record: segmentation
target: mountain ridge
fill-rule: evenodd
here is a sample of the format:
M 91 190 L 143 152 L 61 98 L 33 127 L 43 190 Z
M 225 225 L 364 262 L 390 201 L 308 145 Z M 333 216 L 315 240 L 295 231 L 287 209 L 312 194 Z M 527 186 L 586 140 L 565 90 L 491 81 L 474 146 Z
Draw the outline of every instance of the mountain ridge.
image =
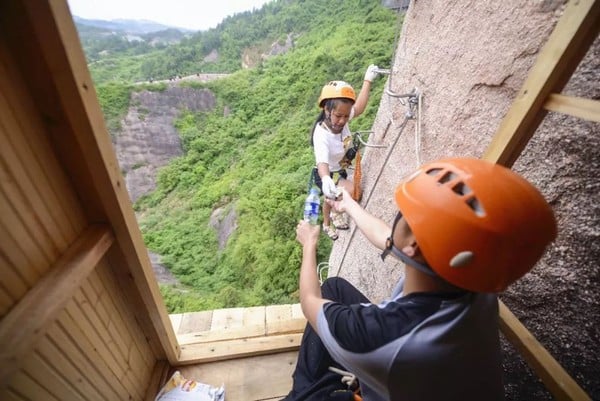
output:
M 177 30 L 183 33 L 192 33 L 197 31 L 185 28 L 167 25 L 153 21 L 144 19 L 115 19 L 111 20 L 97 19 L 88 19 L 74 15 L 73 17 L 76 24 L 99 28 L 107 30 L 116 31 L 132 34 L 144 34 L 153 33 L 166 30 Z

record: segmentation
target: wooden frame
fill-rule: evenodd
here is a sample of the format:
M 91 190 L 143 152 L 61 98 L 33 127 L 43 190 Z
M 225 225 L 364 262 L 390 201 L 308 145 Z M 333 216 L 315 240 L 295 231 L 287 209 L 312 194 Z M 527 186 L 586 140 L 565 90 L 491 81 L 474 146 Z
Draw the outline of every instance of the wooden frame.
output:
M 564 87 L 597 36 L 600 29 L 600 1 L 594 0 L 569 1 L 564 12 L 529 73 L 527 78 L 484 155 L 483 159 L 511 167 L 546 115 L 546 110 L 558 111 L 594 121 L 600 121 L 600 102 L 590 100 L 573 98 L 558 94 Z M 510 342 L 514 345 L 557 400 L 589 400 L 591 399 L 500 300 L 500 328 Z
M 0 31 L 6 37 L 0 41 L 0 56 L 6 56 L 27 80 L 22 95 L 30 95 L 40 119 L 27 128 L 42 132 L 61 166 L 48 166 L 47 174 L 68 172 L 68 180 L 60 181 L 63 188 L 73 188 L 74 195 L 63 202 L 73 206 L 72 226 L 69 233 L 48 232 L 55 242 L 40 251 L 40 259 L 52 260 L 48 271 L 9 272 L 25 276 L 23 280 L 11 279 L 16 285 L 6 297 L 18 298 L 18 303 L 7 309 L 0 323 L 0 395 L 14 377 L 31 395 L 40 390 L 28 384 L 34 380 L 18 370 L 24 366 L 32 371 L 35 364 L 62 357 L 56 343 L 65 342 L 76 330 L 93 332 L 98 341 L 70 346 L 68 357 L 90 353 L 72 366 L 70 371 L 76 378 L 60 392 L 66 398 L 80 391 L 76 386 L 121 398 L 147 379 L 150 385 L 146 391 L 136 390 L 135 397 L 151 399 L 171 367 L 210 361 L 239 358 L 297 349 L 304 321 L 281 321 L 260 334 L 243 340 L 223 337 L 210 342 L 202 342 L 192 336 L 178 338 L 173 329 L 157 285 L 104 122 L 75 27 L 65 0 L 33 1 L 8 0 L 0 2 Z M 510 167 L 522 152 L 548 110 L 600 122 L 599 101 L 563 96 L 560 92 L 598 34 L 600 15 L 600 0 L 571 0 L 488 148 L 482 158 Z M 104 345 L 102 336 L 117 340 L 114 349 L 127 352 L 127 344 L 119 340 L 119 333 L 128 327 L 120 320 L 111 321 L 105 331 L 95 333 L 93 324 L 102 325 L 108 300 L 96 299 L 97 320 L 81 327 L 76 324 L 93 306 L 74 307 L 75 303 L 86 304 L 101 292 L 95 286 L 111 287 L 103 296 L 121 292 L 128 295 L 129 307 L 139 313 L 123 312 L 123 316 L 141 327 L 144 334 L 131 334 L 137 342 L 148 342 L 151 355 L 144 357 L 133 356 L 126 368 L 117 363 L 100 368 L 108 372 L 101 384 L 91 383 L 89 377 L 100 369 L 92 362 L 96 344 Z M 500 317 L 502 331 L 517 348 L 554 396 L 560 400 L 584 400 L 590 398 L 501 302 Z M 3 237 L 11 226 L 21 223 L 43 228 L 38 231 L 25 229 L 10 237 L 6 235 L 7 246 L 19 247 L 19 240 L 33 236 L 41 244 L 45 238 L 43 230 L 60 217 L 55 210 L 31 217 L 26 209 L 15 211 L 5 204 L 16 203 L 22 194 L 0 180 L 0 202 L 3 214 L 0 229 Z M 0 154 L 0 172 L 13 180 L 28 179 L 25 173 L 7 174 L 8 164 L 15 160 L 22 162 L 40 162 L 30 153 L 22 160 L 6 151 Z M 39 261 L 24 249 L 12 261 L 7 253 L 0 253 L 1 267 Z M 12 118 L 8 127 L 0 127 L 0 138 L 21 128 L 11 110 L 0 117 Z M 149 378 L 138 376 L 135 366 L 146 366 L 155 362 Z M 28 199 L 33 208 L 44 206 L 44 198 Z M 116 378 L 123 372 L 123 383 L 109 383 L 112 372 Z M 45 186 L 55 205 L 58 196 Z M 45 366 L 40 372 L 53 372 Z M 88 223 L 80 228 L 80 219 Z M 61 326 L 51 326 L 57 320 Z M 108 345 L 105 354 L 111 356 Z

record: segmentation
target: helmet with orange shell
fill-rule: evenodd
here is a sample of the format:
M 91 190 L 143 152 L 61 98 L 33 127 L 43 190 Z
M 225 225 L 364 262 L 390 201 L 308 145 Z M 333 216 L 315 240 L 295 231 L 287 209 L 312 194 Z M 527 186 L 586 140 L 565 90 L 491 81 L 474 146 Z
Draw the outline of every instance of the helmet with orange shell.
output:
M 351 85 L 344 81 L 331 81 L 324 85 L 322 89 L 318 100 L 318 104 L 320 108 L 324 108 L 325 101 L 329 99 L 340 98 L 348 99 L 355 103 L 356 99 L 356 95 L 354 90 Z
M 538 190 L 518 174 L 503 166 L 475 158 L 449 158 L 424 165 L 398 186 L 395 192 L 395 201 L 415 237 L 417 243 L 430 269 L 447 282 L 464 289 L 477 292 L 501 292 L 532 269 L 557 234 L 556 222 L 552 209 Z

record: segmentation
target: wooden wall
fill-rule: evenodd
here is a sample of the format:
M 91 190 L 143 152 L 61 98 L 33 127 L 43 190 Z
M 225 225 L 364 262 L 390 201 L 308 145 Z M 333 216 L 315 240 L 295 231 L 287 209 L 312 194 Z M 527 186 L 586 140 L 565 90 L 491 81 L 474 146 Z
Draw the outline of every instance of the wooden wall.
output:
M 27 1 L 9 0 L 0 3 L 0 400 L 135 400 L 152 399 L 159 376 L 179 355 L 179 348 L 155 280 L 118 166 L 66 1 Z

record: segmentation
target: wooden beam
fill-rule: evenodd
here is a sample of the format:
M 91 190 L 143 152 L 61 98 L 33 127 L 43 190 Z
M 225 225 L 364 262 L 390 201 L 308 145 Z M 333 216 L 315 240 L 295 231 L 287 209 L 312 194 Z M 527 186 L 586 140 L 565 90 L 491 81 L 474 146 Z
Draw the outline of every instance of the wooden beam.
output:
M 249 356 L 263 355 L 289 351 L 294 351 L 299 349 L 300 344 L 303 333 L 295 333 L 293 334 L 279 335 L 263 337 L 219 341 L 211 343 L 184 345 L 181 346 L 181 355 L 178 362 L 175 366 L 203 363 L 248 357 Z
M 0 389 L 5 388 L 13 374 L 18 370 L 25 356 L 31 352 L 38 341 L 46 332 L 89 275 L 114 242 L 114 236 L 106 225 L 90 225 L 56 262 L 45 276 L 40 279 L 37 283 L 4 318 L 0 323 Z
M 481 159 L 511 167 L 520 155 L 546 114 L 545 106 L 565 109 L 567 102 L 561 97 L 553 97 L 552 93 L 560 92 L 568 81 L 600 31 L 600 0 L 571 0 L 539 55 L 526 80 Z M 500 302 L 500 329 L 513 345 L 517 348 L 557 400 L 589 400 L 589 397 L 552 357 L 527 329 L 518 320 L 502 302 Z M 576 101 L 578 106 L 588 107 L 589 103 Z
M 85 207 L 84 213 L 86 220 L 108 222 L 116 238 L 116 246 L 110 249 L 107 259 L 123 292 L 130 300 L 130 307 L 136 310 L 136 317 L 153 350 L 154 355 L 158 360 L 166 358 L 171 362 L 176 362 L 179 354 L 179 347 L 135 216 L 98 100 L 94 86 L 73 20 L 66 0 L 45 1 L 14 1 L 0 2 L 2 30 L 10 34 L 10 50 L 31 92 L 35 93 L 34 102 L 43 118 L 44 127 L 62 168 L 66 171 L 80 201 Z
M 583 401 L 591 399 L 584 391 L 569 375 L 562 367 L 525 327 L 508 308 L 503 302 L 499 301 L 500 322 L 501 330 L 509 341 L 514 345 L 552 394 L 556 400 L 572 400 Z
M 157 395 L 161 389 L 163 385 L 167 382 L 171 368 L 170 364 L 165 360 L 163 360 L 156 363 L 151 376 L 149 385 L 146 389 L 146 393 L 143 401 L 155 401 Z
M 600 1 L 592 0 L 571 0 L 539 55 L 527 78 L 484 155 L 482 159 L 489 160 L 510 167 L 518 157 L 543 119 L 546 113 L 543 106 L 551 93 L 560 93 L 598 34 L 600 27 Z
M 575 97 L 567 96 L 559 94 L 551 94 L 543 107 L 547 110 L 561 113 L 573 116 L 595 122 L 600 122 L 600 101 Z

